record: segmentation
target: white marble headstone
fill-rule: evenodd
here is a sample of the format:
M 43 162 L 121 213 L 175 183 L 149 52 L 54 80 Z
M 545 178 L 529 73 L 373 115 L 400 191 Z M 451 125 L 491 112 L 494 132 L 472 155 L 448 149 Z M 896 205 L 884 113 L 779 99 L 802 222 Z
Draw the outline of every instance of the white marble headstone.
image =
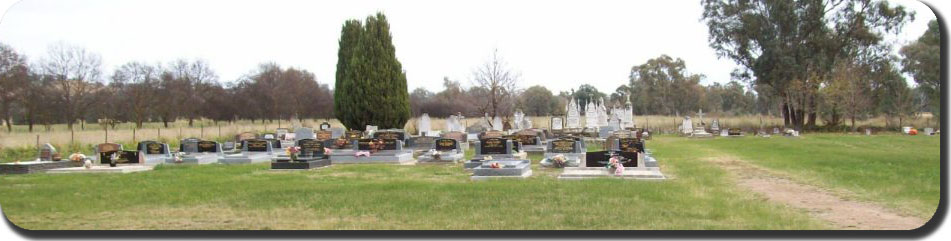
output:
M 427 133 L 431 132 L 431 121 L 429 116 L 428 113 L 423 113 L 419 120 L 417 124 L 417 127 L 418 135 L 423 135 Z
M 503 124 L 501 118 L 498 116 L 496 116 L 493 120 L 492 125 L 492 129 L 495 130 L 499 131 L 503 131 Z

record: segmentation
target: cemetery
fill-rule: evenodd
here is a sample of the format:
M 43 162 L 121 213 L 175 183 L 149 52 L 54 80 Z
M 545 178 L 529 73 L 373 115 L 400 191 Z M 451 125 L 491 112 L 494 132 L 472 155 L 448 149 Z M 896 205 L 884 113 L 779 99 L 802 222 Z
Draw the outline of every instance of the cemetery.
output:
M 484 46 L 470 42 L 446 48 L 440 39 L 401 45 L 398 52 L 415 58 L 401 63 L 393 39 L 413 41 L 421 36 L 403 32 L 418 26 L 391 25 L 384 12 L 332 25 L 292 26 L 314 32 L 305 51 L 286 51 L 284 44 L 263 44 L 277 60 L 294 57 L 296 66 L 264 61 L 251 71 L 235 73 L 233 63 L 249 52 L 217 49 L 228 44 L 197 45 L 216 36 L 198 35 L 160 48 L 209 49 L 172 62 L 143 52 L 125 65 L 104 66 L 100 55 L 66 43 L 50 44 L 46 57 L 19 55 L 19 48 L 0 43 L 0 110 L 0 203 L 10 224 L 26 230 L 750 230 L 911 230 L 939 216 L 942 186 L 940 81 L 934 68 L 938 23 L 916 24 L 910 8 L 892 8 L 888 1 L 859 1 L 841 6 L 837 2 L 701 1 L 702 20 L 689 22 L 704 29 L 715 58 L 734 69 L 723 69 L 689 54 L 690 70 L 684 58 L 660 53 L 642 63 L 605 63 L 605 56 L 560 59 L 539 55 L 565 38 L 548 38 L 549 43 L 498 49 L 513 44 L 486 28 L 489 38 L 476 33 L 462 40 L 496 44 L 489 58 L 475 66 L 458 66 L 471 52 L 435 51 L 433 57 L 414 53 L 421 48 L 483 51 Z M 624 13 L 623 21 L 576 18 L 572 24 L 552 23 L 567 29 L 583 26 L 586 32 L 558 33 L 604 41 L 600 29 L 629 29 L 612 24 L 647 15 Z M 629 54 L 643 51 L 645 38 L 621 36 L 617 41 L 579 42 L 591 53 Z M 908 22 L 928 29 L 917 41 L 898 34 Z M 527 66 L 524 76 L 498 53 L 514 53 L 513 66 Z M 677 45 L 657 47 L 698 52 L 684 40 Z M 119 46 L 89 44 L 107 49 L 106 53 L 126 52 Z M 318 11 L 314 14 L 294 14 L 300 17 L 340 17 Z M 69 35 L 33 34 L 39 43 L 48 35 L 69 40 Z M 495 21 L 521 29 L 524 21 Z M 286 22 L 262 22 L 272 26 L 291 26 Z M 790 25 L 809 28 L 762 28 Z M 462 67 L 472 67 L 470 73 L 457 73 Z M 261 18 L 254 21 L 278 21 L 282 18 Z M 160 40 L 172 34 L 150 34 Z

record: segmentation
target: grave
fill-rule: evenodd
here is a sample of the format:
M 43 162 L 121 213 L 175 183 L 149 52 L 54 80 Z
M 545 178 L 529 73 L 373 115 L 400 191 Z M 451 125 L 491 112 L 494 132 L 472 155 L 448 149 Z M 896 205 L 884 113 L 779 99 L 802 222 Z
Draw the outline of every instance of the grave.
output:
M 431 131 L 431 120 L 428 114 L 429 113 L 423 113 L 417 122 L 417 128 L 416 126 L 418 136 L 428 136 Z
M 516 141 L 520 144 L 520 150 L 529 153 L 533 153 L 542 154 L 547 150 L 547 146 L 542 138 L 545 135 L 536 130 L 527 129 L 529 130 L 523 130 L 515 133 L 515 137 Z
M 435 142 L 438 137 L 422 136 L 418 136 L 409 138 L 406 147 L 415 151 L 426 151 L 431 150 Z
M 923 133 L 923 134 L 927 136 L 931 136 L 935 134 L 935 132 L 933 128 L 927 127 L 929 128 L 924 128 Z
M 258 135 L 256 133 L 248 132 L 242 132 L 244 133 L 237 134 L 234 139 L 235 143 L 239 144 L 234 148 L 237 152 L 238 151 L 244 147 L 240 145 L 246 140 L 258 139 Z
M 223 143 L 222 144 L 222 150 L 225 151 L 234 151 L 236 147 L 236 143 L 232 141 L 227 141 Z
M 138 150 L 134 151 L 124 151 L 122 145 L 114 143 L 102 143 L 95 147 L 96 156 L 92 157 L 100 164 L 95 164 L 88 167 L 81 166 L 77 167 L 73 167 L 50 169 L 46 173 L 124 173 L 146 171 L 152 170 L 154 165 L 140 165 L 145 162 L 143 157 Z
M 296 128 L 293 134 L 295 143 L 296 143 L 297 140 L 310 139 L 317 139 L 317 137 L 313 129 L 305 127 Z
M 468 149 L 469 145 L 468 141 L 468 137 L 466 133 L 463 132 L 454 131 L 450 132 L 442 133 L 441 136 L 443 138 L 455 139 L 456 140 L 460 150 L 464 151 Z
M 491 160 L 498 160 L 515 159 L 520 160 L 525 158 L 524 152 L 520 153 L 515 151 L 517 143 L 510 139 L 498 137 L 487 137 L 489 138 L 484 138 L 474 143 L 475 147 L 475 154 L 472 160 L 465 163 L 464 166 L 467 169 L 473 168 L 479 165 L 488 159 Z
M 549 130 L 553 135 L 554 136 L 560 136 L 564 134 L 564 121 L 562 117 L 551 117 L 550 121 Z
M 488 161 L 477 166 L 472 169 L 473 173 L 470 180 L 482 180 L 502 178 L 526 178 L 532 175 L 531 164 L 530 160 L 491 160 L 493 161 Z
M 278 128 L 275 130 L 275 134 L 276 134 L 278 139 L 283 140 L 290 140 L 292 139 L 288 139 L 289 130 L 286 128 Z
M 546 167 L 554 167 L 558 168 L 567 167 L 576 167 L 583 166 L 586 159 L 586 150 L 583 149 L 584 142 L 578 139 L 566 138 L 561 139 L 553 140 L 548 143 L 548 150 L 544 155 L 544 159 L 540 160 L 540 165 Z
M 113 143 L 103 143 L 96 146 L 94 159 L 100 164 L 114 166 L 121 164 L 143 164 L 144 160 L 138 151 L 124 151 L 122 145 Z
M 320 167 L 329 166 L 331 162 L 325 152 L 324 142 L 314 139 L 298 139 L 293 148 L 299 148 L 299 152 L 293 157 L 288 153 L 274 157 L 271 167 L 272 170 L 294 170 L 311 169 Z
M 154 169 L 154 166 L 146 165 L 128 165 L 124 164 L 122 165 L 118 165 L 115 167 L 111 167 L 107 165 L 94 165 L 88 168 L 80 166 L 80 167 L 57 168 L 46 171 L 46 173 L 57 174 L 85 173 L 130 173 L 137 172 L 150 171 Z
M 435 140 L 430 150 L 417 158 L 420 163 L 456 163 L 462 160 L 464 154 L 459 144 L 458 140 L 450 138 L 440 138 Z
M 366 138 L 357 140 L 355 144 L 352 152 L 333 152 L 330 156 L 330 160 L 335 164 L 370 164 L 374 163 L 385 164 L 413 164 L 414 162 L 412 150 L 403 149 L 404 145 L 402 140 L 394 138 Z M 393 137 L 399 137 L 384 134 L 380 136 Z
M 224 155 L 221 145 L 218 142 L 201 140 L 199 139 L 190 138 L 181 141 L 180 153 L 173 155 L 173 159 L 166 160 L 166 163 L 173 164 L 206 164 L 217 163 L 218 159 Z
M 739 128 L 729 128 L 727 131 L 728 136 L 731 137 L 740 137 L 744 136 L 742 130 Z
M 562 179 L 576 179 L 599 178 L 607 177 L 611 178 L 634 179 L 646 179 L 661 180 L 666 178 L 661 172 L 656 160 L 645 150 L 643 140 L 631 136 L 627 134 L 623 134 L 620 136 L 612 136 L 609 140 L 608 145 L 610 146 L 607 151 L 586 152 L 584 166 L 578 167 L 565 167 L 564 172 L 557 178 Z M 608 168 L 612 158 L 616 158 L 623 168 L 620 172 L 617 168 Z
M 51 144 L 47 143 L 41 146 L 38 150 L 38 158 L 32 161 L 20 162 L 0 163 L 0 174 L 23 174 L 44 172 L 51 169 L 74 167 L 81 166 L 82 162 L 76 162 L 62 159 L 61 156 Z
M 259 163 L 270 162 L 273 154 L 273 145 L 270 141 L 261 139 L 242 140 L 242 153 L 225 155 L 218 160 L 219 163 L 224 164 L 240 164 Z
M 173 160 L 173 157 L 171 153 L 167 144 L 154 141 L 142 141 L 137 144 L 137 149 L 143 157 L 144 161 L 144 164 L 151 165 L 155 165 L 159 164 L 166 163 L 170 160 Z

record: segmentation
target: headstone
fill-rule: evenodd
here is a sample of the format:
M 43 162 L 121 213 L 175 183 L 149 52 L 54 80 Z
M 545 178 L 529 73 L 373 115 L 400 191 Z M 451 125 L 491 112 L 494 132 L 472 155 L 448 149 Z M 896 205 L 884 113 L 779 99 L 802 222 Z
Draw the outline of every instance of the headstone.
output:
M 869 136 L 873 133 L 872 132 L 870 128 L 865 128 L 865 135 Z
M 728 130 L 728 135 L 731 136 L 742 136 L 742 130 L 739 128 L 731 128 L 729 129 Z
M 459 145 L 457 140 L 456 139 L 446 138 L 440 138 L 435 141 L 434 147 L 435 150 L 444 152 L 447 151 L 457 150 L 459 149 Z
M 563 118 L 559 117 L 552 117 L 550 120 L 550 130 L 555 131 L 559 131 L 564 129 L 564 123 Z
M 331 133 L 331 137 L 335 139 L 339 138 L 345 135 L 345 129 L 343 128 L 337 127 L 334 127 L 330 128 Z
M 729 136 L 729 131 L 725 129 L 720 131 L 720 135 L 721 137 L 725 137 Z
M 297 146 L 300 147 L 300 157 L 322 157 L 324 154 L 324 143 L 321 141 L 313 139 L 301 139 L 296 141 Z
M 685 116 L 683 121 L 681 127 L 682 134 L 687 135 L 689 135 L 694 132 L 693 127 L 693 123 L 690 117 L 689 116 Z
M 566 108 L 566 124 L 565 128 L 572 129 L 582 128 L 581 121 L 581 117 L 580 110 L 578 104 L 575 99 L 571 99 Z
M 196 143 L 197 148 L 196 152 L 201 153 L 220 153 L 221 151 L 220 147 L 218 143 L 214 141 L 200 141 Z
M 168 146 L 162 143 L 157 142 L 153 141 L 144 141 L 138 143 L 137 149 L 147 155 L 156 155 L 169 154 Z
M 317 131 L 314 137 L 315 138 L 307 138 L 310 139 L 314 139 L 322 141 L 326 140 L 330 140 L 333 139 L 332 132 L 333 131 L 327 130 L 319 130 L 321 131 Z
M 390 129 L 392 130 L 383 130 L 374 132 L 372 136 L 376 139 L 392 139 L 396 140 L 405 141 L 406 139 L 406 133 L 401 130 L 394 130 Z
M 234 150 L 236 147 L 236 143 L 231 141 L 227 141 L 222 144 L 222 149 L 227 151 Z
M 350 140 L 355 140 L 363 138 L 363 133 L 362 131 L 354 130 L 349 130 L 351 131 L 347 131 L 345 135 L 345 139 Z
M 262 139 L 269 140 L 275 140 L 277 139 L 275 134 L 271 133 L 266 133 L 262 134 Z
M 621 125 L 621 119 L 619 118 L 612 118 L 609 122 L 609 126 L 615 130 L 622 130 Z
M 300 127 L 302 128 L 297 128 L 294 132 L 294 136 L 295 140 L 310 139 L 315 139 L 316 135 L 313 129 L 304 127 Z
M 524 128 L 526 128 L 521 125 L 523 124 L 524 114 L 520 109 L 517 109 L 513 114 L 513 122 L 514 124 L 513 129 L 516 130 L 520 130 Z
M 710 128 L 711 132 L 716 133 L 720 131 L 719 119 L 714 119 L 712 123 Z
M 933 128 L 927 127 L 929 128 L 924 128 L 923 134 L 929 136 L 934 135 L 934 133 L 935 133 Z
M 598 126 L 600 117 L 598 115 L 599 113 L 597 105 L 594 104 L 593 101 L 589 101 L 586 106 L 585 114 L 586 120 L 585 127 L 591 129 L 596 129 Z
M 378 130 L 378 126 L 368 125 L 367 125 L 365 129 L 368 132 L 373 132 Z
M 460 132 L 446 132 L 448 133 L 444 133 L 441 135 L 443 138 L 447 138 L 456 140 L 458 142 L 464 142 L 467 140 L 467 136 L 466 133 Z
M 56 148 L 49 143 L 44 143 L 39 149 L 38 157 L 39 161 L 58 161 L 58 158 L 54 158 L 54 156 L 58 156 L 58 154 Z
M 480 140 L 480 155 L 496 155 L 511 154 L 511 149 L 506 144 L 509 140 L 502 138 L 488 138 Z
M 244 153 L 245 152 L 269 152 L 270 148 L 270 142 L 266 140 L 256 139 L 253 139 L 249 140 L 245 140 L 242 144 Z
M 552 140 L 550 143 L 550 148 L 548 151 L 552 153 L 577 153 L 582 152 L 577 140 L 569 139 L 560 139 L 556 140 Z
M 780 134 L 780 129 L 776 127 L 774 127 L 773 130 L 773 134 L 778 134 L 776 135 Z
M 449 132 L 463 132 L 465 128 L 461 125 L 459 121 L 459 117 L 455 115 L 452 115 L 447 119 L 446 124 L 446 131 Z
M 418 122 L 417 123 L 417 131 L 418 131 L 417 135 L 425 135 L 431 131 L 431 121 L 429 116 L 428 113 L 423 113 Z
M 275 134 L 276 134 L 278 139 L 282 140 L 286 140 L 286 135 L 289 134 L 289 130 L 286 128 L 278 128 L 275 130 Z
M 180 142 L 180 147 L 179 151 L 181 152 L 190 153 L 197 153 L 198 151 L 198 142 L 200 142 L 200 140 L 196 138 L 188 138 L 190 139 L 185 139 Z

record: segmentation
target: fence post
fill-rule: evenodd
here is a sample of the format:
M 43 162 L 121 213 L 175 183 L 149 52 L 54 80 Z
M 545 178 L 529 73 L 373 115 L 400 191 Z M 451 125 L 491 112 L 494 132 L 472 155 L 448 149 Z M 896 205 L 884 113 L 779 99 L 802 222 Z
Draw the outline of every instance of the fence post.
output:
M 133 128 L 133 133 L 132 142 L 135 143 L 136 141 L 136 128 Z

